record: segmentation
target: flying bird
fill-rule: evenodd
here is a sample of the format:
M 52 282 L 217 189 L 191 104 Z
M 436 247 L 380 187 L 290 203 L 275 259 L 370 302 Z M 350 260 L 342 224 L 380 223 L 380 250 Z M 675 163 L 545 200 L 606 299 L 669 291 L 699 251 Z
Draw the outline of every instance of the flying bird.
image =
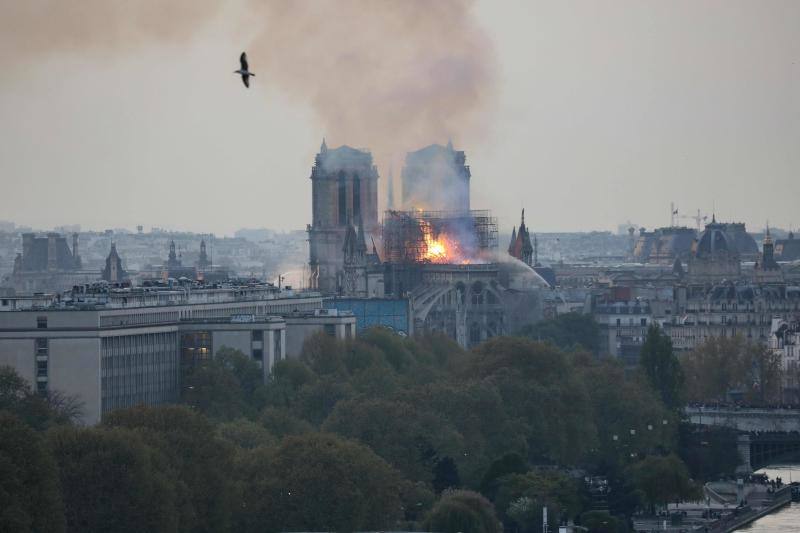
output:
M 240 58 L 240 62 L 241 68 L 233 73 L 241 75 L 244 85 L 249 89 L 249 80 L 250 76 L 254 76 L 256 75 L 248 70 L 248 64 L 247 59 L 246 52 L 242 52 Z

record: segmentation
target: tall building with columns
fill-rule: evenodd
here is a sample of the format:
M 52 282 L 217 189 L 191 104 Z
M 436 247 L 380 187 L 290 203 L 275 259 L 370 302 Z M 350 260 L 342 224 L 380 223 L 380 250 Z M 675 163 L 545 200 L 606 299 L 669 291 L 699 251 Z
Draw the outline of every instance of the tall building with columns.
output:
M 341 291 L 343 284 L 345 256 L 344 247 L 348 227 L 363 225 L 367 240 L 378 235 L 378 173 L 370 152 L 345 146 L 329 149 L 324 139 L 310 175 L 312 183 L 312 223 L 307 226 L 309 241 L 310 286 L 324 293 L 333 294 Z

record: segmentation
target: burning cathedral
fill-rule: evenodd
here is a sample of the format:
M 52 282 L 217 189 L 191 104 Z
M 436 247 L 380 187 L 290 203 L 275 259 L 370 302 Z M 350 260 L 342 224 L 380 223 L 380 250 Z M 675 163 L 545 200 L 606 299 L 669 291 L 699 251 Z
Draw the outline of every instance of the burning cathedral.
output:
M 378 222 L 377 189 L 378 173 L 369 152 L 344 146 L 329 150 L 324 140 L 312 170 L 312 224 L 308 225 L 309 245 L 310 286 L 328 295 L 345 297 L 408 299 L 412 331 L 440 331 L 467 348 L 494 336 L 513 333 L 523 325 L 536 320 L 541 315 L 538 292 L 547 283 L 531 268 L 530 261 L 522 261 L 509 254 L 499 252 L 497 221 L 488 210 L 470 210 L 470 170 L 464 152 L 455 150 L 450 142 L 445 146 L 435 144 L 407 154 L 402 174 L 402 210 L 388 209 Z M 389 199 L 393 192 L 389 184 Z

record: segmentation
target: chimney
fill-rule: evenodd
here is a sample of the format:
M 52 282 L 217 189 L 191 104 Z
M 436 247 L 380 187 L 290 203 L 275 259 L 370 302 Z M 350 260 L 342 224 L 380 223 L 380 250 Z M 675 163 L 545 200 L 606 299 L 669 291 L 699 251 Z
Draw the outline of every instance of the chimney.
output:
M 77 264 L 80 256 L 79 255 L 79 244 L 78 237 L 79 239 L 78 233 L 73 233 L 72 239 L 73 243 L 72 248 L 73 258 L 76 264 Z

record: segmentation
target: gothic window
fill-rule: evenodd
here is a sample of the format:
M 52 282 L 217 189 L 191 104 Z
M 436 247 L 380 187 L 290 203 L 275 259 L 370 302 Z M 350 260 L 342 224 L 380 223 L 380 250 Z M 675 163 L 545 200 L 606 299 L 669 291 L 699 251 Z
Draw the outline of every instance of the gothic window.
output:
M 470 328 L 470 342 L 477 345 L 481 340 L 481 333 L 479 324 L 477 322 L 473 322 Z
M 340 172 L 338 179 L 338 213 L 339 225 L 343 225 L 347 224 L 347 206 L 346 183 L 344 172 Z
M 353 218 L 357 221 L 361 215 L 360 210 L 360 201 L 361 195 L 360 180 L 358 176 L 356 175 L 353 180 Z

